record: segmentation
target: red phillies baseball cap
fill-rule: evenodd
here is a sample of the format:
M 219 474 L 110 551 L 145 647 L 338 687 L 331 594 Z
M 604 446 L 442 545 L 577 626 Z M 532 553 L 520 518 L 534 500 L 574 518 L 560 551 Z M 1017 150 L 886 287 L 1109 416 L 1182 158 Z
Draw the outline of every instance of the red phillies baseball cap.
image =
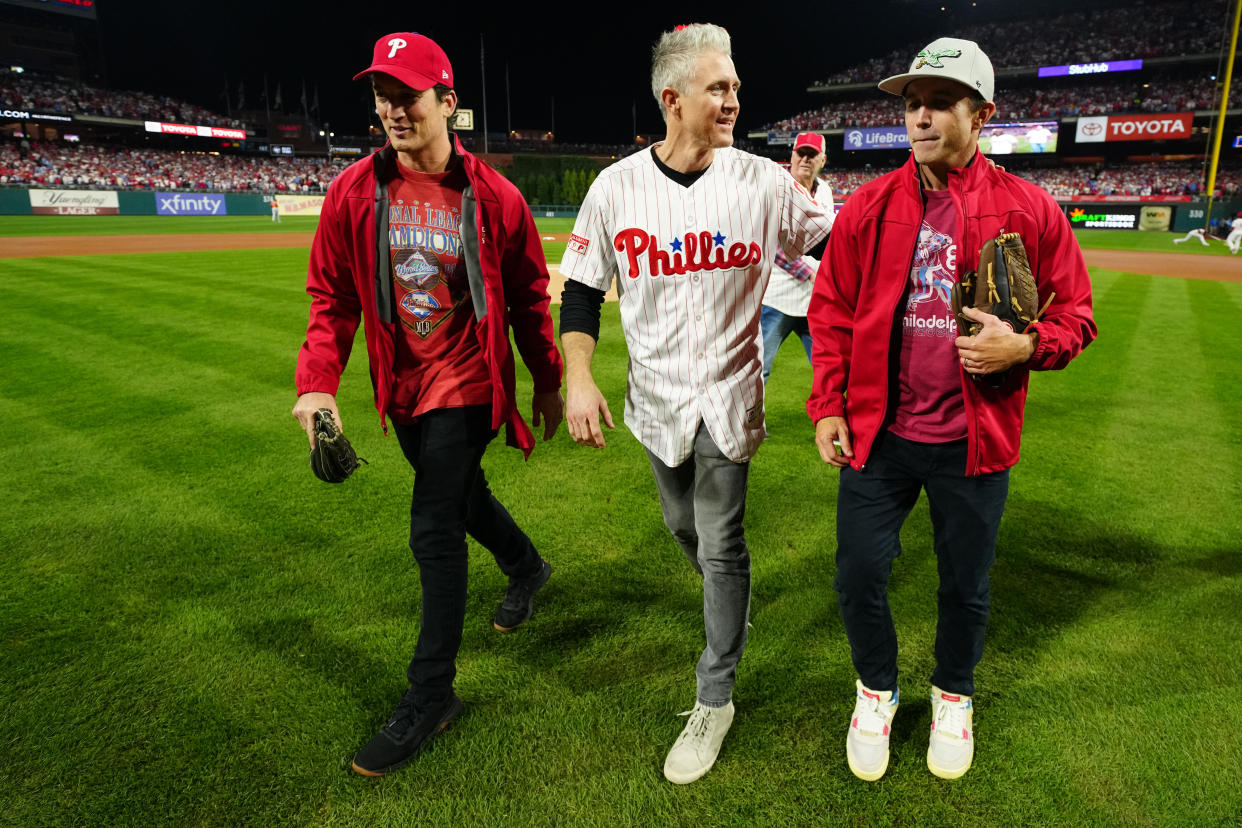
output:
M 371 73 L 378 72 L 390 75 L 413 89 L 423 91 L 441 83 L 449 87 L 454 87 L 452 68 L 447 56 L 440 46 L 428 37 L 412 32 L 399 32 L 379 37 L 374 47 L 372 64 L 352 79 L 357 80 Z
M 825 152 L 825 139 L 824 134 L 809 132 L 799 134 L 796 138 L 793 149 L 794 152 L 803 147 L 809 147 L 815 150 L 817 154 Z

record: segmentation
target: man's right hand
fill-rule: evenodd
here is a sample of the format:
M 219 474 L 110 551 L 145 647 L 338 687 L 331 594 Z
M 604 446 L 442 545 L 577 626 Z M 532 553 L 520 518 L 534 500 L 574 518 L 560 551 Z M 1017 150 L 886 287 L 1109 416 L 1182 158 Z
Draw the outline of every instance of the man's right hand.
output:
M 854 456 L 851 447 L 849 428 L 844 417 L 829 416 L 816 422 L 815 442 L 823 461 L 832 465 L 843 468 L 848 465 Z M 838 454 L 838 443 L 840 450 Z
M 606 444 L 600 425 L 600 416 L 609 429 L 615 428 L 613 419 L 605 399 L 593 381 L 587 380 L 575 381 L 569 380 L 566 386 L 565 418 L 571 436 L 578 444 L 602 449 Z
M 309 392 L 298 397 L 291 413 L 298 420 L 308 437 L 310 448 L 314 448 L 315 439 L 314 434 L 314 413 L 323 407 L 330 410 L 338 428 L 344 433 L 340 415 L 335 400 L 334 395 L 322 392 Z

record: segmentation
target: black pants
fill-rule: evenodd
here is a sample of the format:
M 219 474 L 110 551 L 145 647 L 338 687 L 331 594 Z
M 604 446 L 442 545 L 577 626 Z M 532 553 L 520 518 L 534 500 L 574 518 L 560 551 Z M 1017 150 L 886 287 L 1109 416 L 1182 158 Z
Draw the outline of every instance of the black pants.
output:
M 519 529 L 503 505 L 492 495 L 480 464 L 487 445 L 496 433 L 491 427 L 491 406 L 471 406 L 435 410 L 420 416 L 413 425 L 394 424 L 397 439 L 415 474 L 410 514 L 410 547 L 419 569 L 422 592 L 421 625 L 415 652 L 407 673 L 414 691 L 416 706 L 421 708 L 439 703 L 450 695 L 455 674 L 455 658 L 461 643 L 467 592 L 467 533 L 492 553 L 505 575 L 522 577 L 536 573 L 541 561 L 529 538 Z
M 965 477 L 966 441 L 937 444 L 911 442 L 887 431 L 879 437 L 862 472 L 844 468 L 840 480 L 837 517 L 837 574 L 834 582 L 856 672 L 867 687 L 876 691 L 897 690 L 897 640 L 886 591 L 893 562 L 901 551 L 899 531 L 923 488 L 927 489 L 939 572 L 938 617 L 935 647 L 936 666 L 931 682 L 947 692 L 974 695 L 973 671 L 981 658 L 989 609 L 989 571 L 995 557 L 996 540 L 1008 490 L 1008 471 Z

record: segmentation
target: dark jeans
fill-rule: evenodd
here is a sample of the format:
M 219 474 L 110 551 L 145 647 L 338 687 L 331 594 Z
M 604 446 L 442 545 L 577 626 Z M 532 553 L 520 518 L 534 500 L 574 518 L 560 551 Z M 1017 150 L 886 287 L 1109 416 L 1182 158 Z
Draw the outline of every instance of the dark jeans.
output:
M 397 439 L 415 474 L 410 514 L 410 547 L 419 569 L 422 592 L 421 624 L 415 652 L 407 673 L 414 691 L 416 707 L 424 708 L 441 702 L 452 692 L 456 657 L 461 641 L 467 593 L 467 533 L 493 554 L 501 570 L 510 577 L 530 576 L 539 570 L 540 558 L 528 537 L 519 529 L 503 505 L 492 495 L 480 464 L 487 445 L 496 433 L 491 427 L 491 406 L 473 406 L 433 410 L 419 417 L 413 425 L 393 424 Z
M 938 618 L 935 647 L 936 667 L 930 680 L 946 692 L 974 695 L 973 671 L 981 658 L 989 609 L 989 571 L 995 557 L 995 544 L 1008 490 L 1008 470 L 966 478 L 966 440 L 940 444 L 911 442 L 887 431 L 877 439 L 863 470 L 842 469 L 837 512 L 837 574 L 834 582 L 856 672 L 867 687 L 876 691 L 897 690 L 897 640 L 886 592 L 893 562 L 901 552 L 899 531 L 923 488 L 927 491 L 939 571 Z

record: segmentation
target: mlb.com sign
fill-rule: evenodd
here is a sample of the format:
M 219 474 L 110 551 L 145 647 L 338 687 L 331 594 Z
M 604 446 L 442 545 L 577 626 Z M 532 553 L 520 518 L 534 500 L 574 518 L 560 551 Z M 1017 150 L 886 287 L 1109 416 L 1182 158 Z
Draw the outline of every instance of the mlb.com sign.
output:
M 1159 113 L 1136 115 L 1117 115 L 1080 117 L 1077 122 L 1076 143 L 1148 140 L 1170 140 L 1190 138 L 1193 112 L 1169 114 Z
M 162 193 L 156 192 L 157 215 L 227 215 L 225 196 L 221 194 L 208 194 Z

